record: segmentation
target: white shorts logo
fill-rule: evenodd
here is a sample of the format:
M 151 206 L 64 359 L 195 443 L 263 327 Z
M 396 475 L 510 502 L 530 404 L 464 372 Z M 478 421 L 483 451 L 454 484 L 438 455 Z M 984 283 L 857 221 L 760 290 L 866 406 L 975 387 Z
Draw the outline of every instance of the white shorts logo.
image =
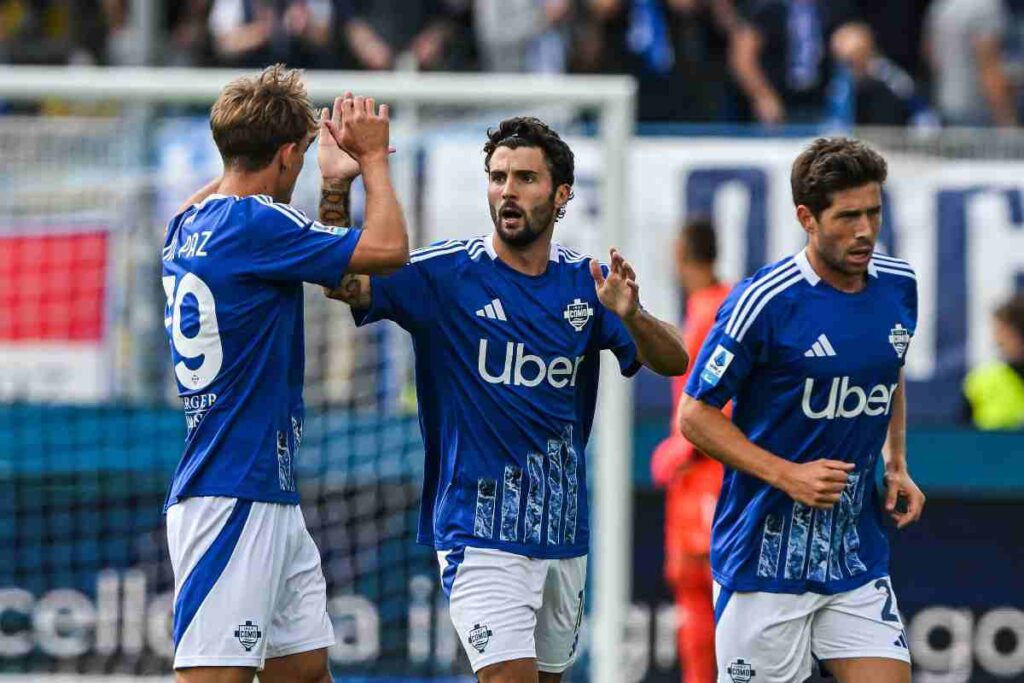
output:
M 493 633 L 486 625 L 482 626 L 476 623 L 469 633 L 468 639 L 468 643 L 480 653 L 483 653 Z
M 726 349 L 721 345 L 717 345 L 706 364 L 701 374 L 701 380 L 706 383 L 712 386 L 716 386 L 720 379 L 721 379 L 734 358 L 734 354 Z
M 748 683 L 756 676 L 756 672 L 752 669 L 751 665 L 740 658 L 730 663 L 726 670 L 730 677 L 733 683 Z
M 234 633 L 235 636 L 243 646 L 248 653 L 258 642 L 262 634 L 258 626 L 248 619 L 245 623 L 238 626 Z

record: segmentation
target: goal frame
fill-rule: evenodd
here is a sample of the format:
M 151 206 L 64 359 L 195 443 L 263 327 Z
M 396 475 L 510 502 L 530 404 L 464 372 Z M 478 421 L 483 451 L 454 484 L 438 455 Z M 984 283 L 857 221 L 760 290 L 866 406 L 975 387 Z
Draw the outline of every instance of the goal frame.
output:
M 416 111 L 422 105 L 461 105 L 528 108 L 562 104 L 597 112 L 601 157 L 599 241 L 603 249 L 625 244 L 628 221 L 628 182 L 629 148 L 635 120 L 636 82 L 629 76 L 569 76 L 508 74 L 376 73 L 335 71 L 306 71 L 303 79 L 314 102 L 328 102 L 345 89 L 403 107 L 394 121 L 418 121 Z M 632 542 L 632 393 L 619 374 L 618 364 L 605 359 L 601 366 L 593 471 L 592 580 L 593 609 L 590 624 L 591 679 L 595 683 L 615 683 L 626 679 L 625 630 L 630 607 Z M 130 67 L 65 67 L 7 66 L 0 70 L 0 100 L 26 102 L 56 99 L 80 102 L 111 101 L 140 104 L 211 104 L 227 82 L 252 72 L 222 69 Z

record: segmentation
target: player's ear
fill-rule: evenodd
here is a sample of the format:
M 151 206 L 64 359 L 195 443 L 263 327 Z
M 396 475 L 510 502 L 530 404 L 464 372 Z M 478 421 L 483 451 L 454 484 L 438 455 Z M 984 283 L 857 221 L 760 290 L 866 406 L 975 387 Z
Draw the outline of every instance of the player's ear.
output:
M 555 193 L 554 202 L 556 208 L 561 208 L 569 201 L 572 190 L 570 185 L 566 184 L 563 184 L 558 186 Z
M 288 169 L 291 165 L 298 145 L 294 142 L 289 142 L 282 145 L 278 149 L 275 160 L 282 171 Z
M 804 230 L 809 234 L 811 234 L 817 230 L 817 221 L 812 211 L 805 205 L 797 205 L 796 212 L 797 218 Z

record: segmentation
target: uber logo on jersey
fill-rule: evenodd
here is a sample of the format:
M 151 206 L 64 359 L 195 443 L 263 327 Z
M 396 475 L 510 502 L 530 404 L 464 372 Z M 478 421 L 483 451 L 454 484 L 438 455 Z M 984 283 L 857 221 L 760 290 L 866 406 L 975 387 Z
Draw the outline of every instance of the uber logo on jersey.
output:
M 855 418 L 863 414 L 869 416 L 888 415 L 891 409 L 891 403 L 897 384 L 888 386 L 880 384 L 867 389 L 851 384 L 850 376 L 834 377 L 830 383 L 827 401 L 821 408 L 815 409 L 812 405 L 812 395 L 814 391 L 815 383 L 813 378 L 806 378 L 801 405 L 804 415 L 811 419 Z
M 488 339 L 481 339 L 479 343 L 478 364 L 478 373 L 487 383 L 518 386 L 535 387 L 546 380 L 551 386 L 557 389 L 576 386 L 578 372 L 584 356 L 578 356 L 573 359 L 559 355 L 548 361 L 527 352 L 524 343 L 506 342 L 504 350 L 504 359 L 500 373 L 492 374 L 488 369 Z
M 721 345 L 717 345 L 706 364 L 701 374 L 701 380 L 714 387 L 724 375 L 724 374 L 734 358 L 734 354 L 726 349 Z

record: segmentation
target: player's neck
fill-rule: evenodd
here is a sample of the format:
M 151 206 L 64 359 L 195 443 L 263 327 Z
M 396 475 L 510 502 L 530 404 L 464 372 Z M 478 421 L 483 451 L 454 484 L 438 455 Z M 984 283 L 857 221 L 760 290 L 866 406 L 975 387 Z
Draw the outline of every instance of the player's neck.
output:
M 824 260 L 819 257 L 815 250 L 808 245 L 805 250 L 810 264 L 817 275 L 829 285 L 842 292 L 852 294 L 859 292 L 866 287 L 866 274 L 853 274 L 845 273 L 829 266 Z
M 245 173 L 234 171 L 226 171 L 218 190 L 220 194 L 242 197 L 256 195 L 268 195 L 274 198 L 275 182 L 271 174 L 264 170 L 253 173 Z
M 514 270 L 527 275 L 534 276 L 542 275 L 547 269 L 549 260 L 552 237 L 551 231 L 547 231 L 530 244 L 520 248 L 509 245 L 496 233 L 491 236 L 493 247 L 498 258 Z

